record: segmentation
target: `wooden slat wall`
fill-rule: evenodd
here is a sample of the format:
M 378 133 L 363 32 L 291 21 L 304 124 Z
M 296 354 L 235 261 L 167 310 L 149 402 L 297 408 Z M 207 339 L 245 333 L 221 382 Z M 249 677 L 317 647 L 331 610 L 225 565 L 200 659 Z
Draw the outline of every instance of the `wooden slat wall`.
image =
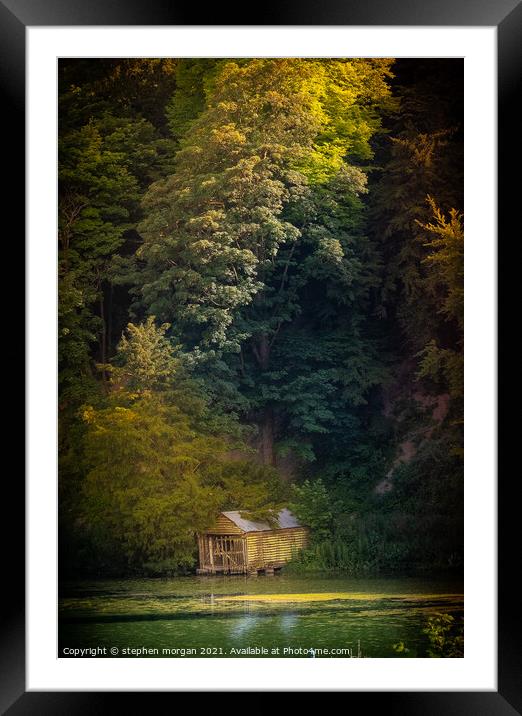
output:
M 219 514 L 214 525 L 203 534 L 198 536 L 198 541 L 200 549 L 200 567 L 213 570 L 214 566 L 207 543 L 210 535 L 243 535 L 246 542 L 245 546 L 249 569 L 262 568 L 269 566 L 280 566 L 288 562 L 296 551 L 306 546 L 308 537 L 308 528 L 300 527 L 269 531 L 245 533 L 227 517 Z
M 247 533 L 246 538 L 247 546 L 248 566 L 255 566 L 262 563 L 262 548 L 261 533 Z
M 260 567 L 282 564 L 290 560 L 295 551 L 301 549 L 306 545 L 308 533 L 305 528 L 300 527 L 290 529 L 251 533 L 247 533 L 247 541 L 248 559 L 249 567 Z
M 206 560 L 204 548 L 203 536 L 198 534 L 197 539 L 198 539 L 199 561 L 200 568 L 202 568 L 206 566 Z
M 219 515 L 214 525 L 205 532 L 208 534 L 243 534 L 243 531 L 236 525 L 230 519 L 223 515 Z

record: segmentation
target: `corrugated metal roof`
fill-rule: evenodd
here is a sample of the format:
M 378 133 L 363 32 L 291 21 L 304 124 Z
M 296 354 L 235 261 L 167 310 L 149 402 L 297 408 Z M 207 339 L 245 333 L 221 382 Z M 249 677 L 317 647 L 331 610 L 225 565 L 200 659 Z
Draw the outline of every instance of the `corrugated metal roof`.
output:
M 289 510 L 285 508 L 279 512 L 276 523 L 272 526 L 264 522 L 257 522 L 241 517 L 240 511 L 236 511 L 222 512 L 222 513 L 241 529 L 246 532 L 269 531 L 275 529 L 281 529 L 297 527 L 301 526 L 295 517 Z

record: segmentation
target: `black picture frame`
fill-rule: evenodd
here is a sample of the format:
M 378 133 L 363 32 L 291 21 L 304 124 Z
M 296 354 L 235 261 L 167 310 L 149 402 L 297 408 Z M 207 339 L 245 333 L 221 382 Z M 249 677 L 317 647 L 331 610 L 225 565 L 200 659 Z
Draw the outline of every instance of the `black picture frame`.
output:
M 369 0 L 330 0 L 275 3 L 255 8 L 254 17 L 245 19 L 244 10 L 218 4 L 201 8 L 171 4 L 164 0 L 0 0 L 0 85 L 4 143 L 10 144 L 15 153 L 8 167 L 9 179 L 4 188 L 4 205 L 18 217 L 15 232 L 9 233 L 19 267 L 23 260 L 22 219 L 24 215 L 24 158 L 25 34 L 26 26 L 123 25 L 234 25 L 497 26 L 498 35 L 498 190 L 499 234 L 507 244 L 511 227 L 518 226 L 518 183 L 507 178 L 520 153 L 519 114 L 516 110 L 521 74 L 522 0 Z M 521 653 L 514 627 L 520 608 L 516 585 L 519 533 L 517 521 L 509 512 L 516 503 L 517 475 L 506 467 L 508 446 L 516 444 L 515 425 L 499 412 L 498 456 L 499 491 L 498 506 L 498 688 L 496 692 L 348 692 L 346 704 L 353 710 L 361 697 L 365 697 L 364 708 L 378 707 L 381 702 L 387 713 L 414 714 L 487 714 L 510 715 L 522 712 Z M 113 712 L 120 693 L 25 692 L 24 482 L 21 470 L 13 470 L 4 484 L 4 511 L 14 517 L 9 526 L 2 520 L 4 530 L 3 573 L 9 575 L 9 588 L 3 591 L 7 601 L 2 611 L 0 679 L 0 709 L 11 716 L 26 714 L 64 714 Z M 499 410 L 505 406 L 511 388 L 506 377 L 515 372 L 515 357 L 501 351 L 507 328 L 506 314 L 512 298 L 507 296 L 509 281 L 503 279 L 512 260 L 499 240 L 498 271 L 504 282 L 499 285 L 498 309 L 501 367 L 498 383 Z M 132 693 L 132 713 L 145 708 L 163 712 L 164 708 L 150 706 L 151 697 L 169 697 L 172 711 L 171 694 Z M 20 303 L 9 329 L 20 323 Z M 24 363 L 20 352 L 14 358 L 18 364 Z M 21 421 L 13 421 L 17 429 Z

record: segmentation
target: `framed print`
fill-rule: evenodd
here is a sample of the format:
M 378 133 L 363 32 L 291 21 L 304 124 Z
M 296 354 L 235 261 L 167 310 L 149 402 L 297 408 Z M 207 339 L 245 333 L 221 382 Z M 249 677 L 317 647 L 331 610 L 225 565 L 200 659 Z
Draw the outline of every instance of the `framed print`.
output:
M 6 136 L 22 138 L 24 91 L 26 124 L 27 385 L 28 389 L 25 598 L 20 540 L 8 533 L 13 561 L 13 608 L 6 615 L 2 704 L 9 714 L 104 709 L 101 692 L 350 691 L 350 697 L 383 698 L 399 713 L 515 713 L 521 704 L 514 638 L 513 521 L 504 516 L 512 487 L 497 481 L 497 300 L 497 271 L 504 261 L 497 245 L 497 216 L 507 220 L 517 203 L 504 173 L 514 140 L 512 101 L 521 70 L 517 52 L 521 13 L 517 1 L 464 6 L 399 4 L 391 18 L 385 4 L 266 9 L 262 23 L 242 24 L 209 14 L 205 26 L 153 2 L 115 7 L 55 2 L 42 7 L 14 0 L 2 4 L 2 86 L 9 104 Z M 20 157 L 13 161 L 12 208 L 21 203 Z M 22 506 L 22 480 L 12 480 L 10 504 Z

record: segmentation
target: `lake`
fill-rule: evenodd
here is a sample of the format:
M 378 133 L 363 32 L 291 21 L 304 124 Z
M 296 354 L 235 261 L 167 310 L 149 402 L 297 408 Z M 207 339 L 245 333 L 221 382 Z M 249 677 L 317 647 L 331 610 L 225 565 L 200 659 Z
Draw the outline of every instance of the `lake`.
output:
M 144 657 L 209 657 L 213 658 L 254 657 L 309 657 L 311 647 L 319 657 L 425 657 L 428 644 L 427 637 L 421 632 L 428 618 L 437 613 L 448 613 L 459 619 L 463 614 L 463 583 L 456 578 L 355 578 L 315 575 L 295 576 L 282 573 L 274 576 L 186 577 L 167 579 L 131 579 L 68 583 L 62 586 L 59 607 L 59 656 Z M 406 649 L 398 654 L 392 647 L 402 641 Z

